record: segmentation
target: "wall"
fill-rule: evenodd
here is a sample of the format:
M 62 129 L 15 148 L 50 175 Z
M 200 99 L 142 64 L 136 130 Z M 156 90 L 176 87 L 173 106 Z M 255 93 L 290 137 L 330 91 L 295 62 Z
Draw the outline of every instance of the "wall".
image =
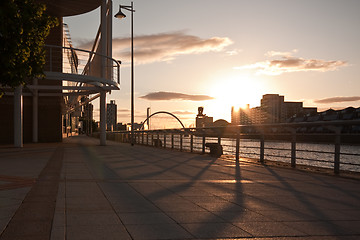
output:
M 38 137 L 39 142 L 57 142 L 62 141 L 62 124 L 61 120 L 62 104 L 63 99 L 60 95 L 56 97 L 39 97 L 38 101 L 39 105 L 38 111 L 39 115 L 38 130 L 39 128 Z M 0 111 L 1 115 L 0 120 L 0 144 L 13 144 L 14 140 L 14 129 L 13 96 L 3 96 L 0 100 Z M 32 125 L 33 127 L 32 118 L 32 96 L 30 91 L 25 87 L 23 91 L 24 95 L 23 100 L 23 142 L 27 143 L 32 141 Z M 62 21 L 60 18 L 59 22 L 59 26 L 53 29 L 52 30 L 46 42 L 48 44 L 62 46 Z M 39 80 L 39 84 L 44 85 L 61 85 L 61 81 L 45 80 Z M 55 66 L 53 66 L 53 70 L 62 71 L 62 60 L 59 60 Z M 61 51 L 54 55 L 60 59 L 62 59 Z M 62 92 L 57 90 L 51 92 Z M 48 66 L 45 66 L 45 70 L 47 70 Z

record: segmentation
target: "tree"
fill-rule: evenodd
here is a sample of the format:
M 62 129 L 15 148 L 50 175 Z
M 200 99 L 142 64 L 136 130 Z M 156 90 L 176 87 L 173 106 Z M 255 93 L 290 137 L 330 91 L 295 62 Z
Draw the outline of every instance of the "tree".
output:
M 46 14 L 46 5 L 37 3 L 33 0 L 1 0 L 0 3 L 0 98 L 3 94 L 3 87 L 9 87 L 14 88 L 20 85 L 24 85 L 34 78 L 44 76 L 43 69 L 45 62 L 45 52 L 44 48 L 45 40 L 49 33 L 51 28 L 58 24 L 57 19 Z

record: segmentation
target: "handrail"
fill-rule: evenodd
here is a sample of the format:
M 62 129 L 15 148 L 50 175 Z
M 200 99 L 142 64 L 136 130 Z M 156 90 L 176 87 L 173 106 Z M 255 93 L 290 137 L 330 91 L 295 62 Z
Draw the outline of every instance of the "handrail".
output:
M 360 120 L 356 119 L 354 120 L 345 120 L 325 121 L 311 122 L 291 123 L 263 124 L 241 125 L 232 125 L 217 127 L 185 128 L 167 129 L 163 129 L 145 130 L 143 131 L 181 131 L 199 133 L 199 132 L 204 133 L 213 133 L 213 131 L 217 131 L 223 133 L 227 130 L 228 133 L 243 133 L 242 131 L 248 129 L 253 129 L 259 131 L 251 133 L 261 133 L 262 130 L 268 131 L 272 131 L 272 128 L 285 130 L 285 132 L 289 132 L 288 129 L 293 128 L 320 126 L 327 128 L 335 133 L 337 129 L 332 129 L 332 126 L 341 126 L 356 125 L 360 125 Z M 141 132 L 142 130 L 136 130 Z M 244 132 L 247 134 L 249 134 L 248 132 Z M 277 133 L 283 133 L 282 131 Z
M 206 153 L 206 143 L 216 143 L 221 144 L 224 149 L 224 154 L 234 158 L 235 161 L 239 161 L 240 157 L 251 158 L 255 158 L 264 163 L 265 160 L 287 162 L 294 168 L 299 164 L 306 164 L 316 166 L 321 166 L 327 168 L 333 168 L 335 174 L 339 174 L 340 170 L 360 172 L 360 151 L 358 147 L 360 144 L 360 119 L 353 120 L 331 121 L 323 122 L 274 124 L 252 125 L 243 125 L 223 127 L 174 129 L 141 130 L 135 131 L 134 136 L 136 144 L 148 145 L 158 147 L 176 149 L 183 151 Z M 108 139 L 123 142 L 130 142 L 131 131 L 118 131 L 116 132 L 107 132 Z M 298 133 L 295 128 L 318 126 L 332 130 L 332 132 L 302 133 Z M 241 129 L 252 128 L 259 130 L 258 132 L 246 132 Z M 339 150 L 345 145 L 353 150 L 349 151 Z M 273 128 L 277 128 L 279 132 L 272 132 Z M 353 160 L 348 161 L 349 157 Z M 347 126 L 355 126 L 350 128 Z
M 90 59 L 90 63 L 93 58 L 95 58 L 92 56 L 98 56 L 102 58 L 105 58 L 112 63 L 111 66 L 106 66 L 116 70 L 116 74 L 111 74 L 111 76 L 113 76 L 111 80 L 120 84 L 120 64 L 121 62 L 115 59 L 108 56 L 104 55 L 91 51 L 83 49 L 62 46 L 50 45 L 45 45 L 45 48 L 50 48 L 48 59 L 47 64 L 49 64 L 50 71 L 53 71 L 53 61 L 59 61 L 59 59 L 54 59 L 53 48 L 60 49 L 62 50 L 65 49 L 72 51 L 77 51 L 78 53 L 76 54 L 80 55 L 79 52 L 88 55 L 88 58 L 87 56 L 85 60 L 83 55 L 81 58 L 79 56 L 79 62 L 84 61 L 88 62 Z M 84 71 L 86 67 L 87 68 L 90 69 L 90 64 L 85 64 L 83 68 Z M 90 75 L 88 70 L 86 75 Z

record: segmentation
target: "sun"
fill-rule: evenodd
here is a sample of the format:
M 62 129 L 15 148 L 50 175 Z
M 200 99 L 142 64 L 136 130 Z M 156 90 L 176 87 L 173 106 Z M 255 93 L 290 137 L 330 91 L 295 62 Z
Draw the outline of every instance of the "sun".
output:
M 248 104 L 253 107 L 260 105 L 260 100 L 262 96 L 265 92 L 265 87 L 263 81 L 260 79 L 254 78 L 250 78 L 249 76 L 237 74 L 237 75 L 223 77 L 219 79 L 214 83 L 212 85 L 210 89 L 210 95 L 215 98 L 213 101 L 209 102 L 208 110 L 214 114 L 214 118 L 223 118 L 229 121 L 231 118 L 231 107 L 233 106 L 237 109 L 240 107 L 244 107 Z

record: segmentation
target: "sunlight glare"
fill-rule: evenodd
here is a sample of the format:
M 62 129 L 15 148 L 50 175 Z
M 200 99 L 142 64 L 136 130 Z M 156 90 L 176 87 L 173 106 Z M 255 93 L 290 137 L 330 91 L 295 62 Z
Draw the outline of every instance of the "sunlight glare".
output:
M 245 75 L 241 75 L 237 74 L 237 75 L 227 77 L 219 80 L 213 84 L 210 90 L 210 94 L 215 98 L 208 107 L 209 111 L 214 113 L 214 118 L 216 118 L 216 115 L 221 116 L 228 116 L 224 119 L 229 121 L 231 117 L 231 108 L 233 105 L 236 109 L 240 107 L 246 107 L 247 104 L 250 104 L 250 107 L 260 106 L 260 100 L 264 92 L 265 87 L 261 80 L 259 80 L 253 77 L 251 78 Z

